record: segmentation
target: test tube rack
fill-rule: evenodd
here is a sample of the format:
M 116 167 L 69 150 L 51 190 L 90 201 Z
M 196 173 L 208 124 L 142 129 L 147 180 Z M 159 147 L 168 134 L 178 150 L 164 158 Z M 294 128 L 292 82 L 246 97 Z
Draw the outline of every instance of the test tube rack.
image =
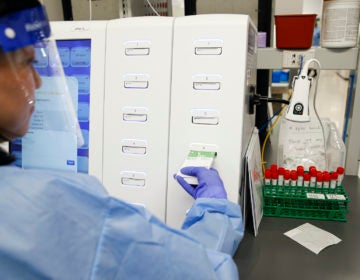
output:
M 346 213 L 348 213 L 348 206 L 350 199 L 342 185 L 332 188 L 301 187 L 297 186 L 282 186 L 267 184 L 263 184 L 263 215 L 266 216 L 280 217 L 295 218 L 338 221 L 347 222 Z

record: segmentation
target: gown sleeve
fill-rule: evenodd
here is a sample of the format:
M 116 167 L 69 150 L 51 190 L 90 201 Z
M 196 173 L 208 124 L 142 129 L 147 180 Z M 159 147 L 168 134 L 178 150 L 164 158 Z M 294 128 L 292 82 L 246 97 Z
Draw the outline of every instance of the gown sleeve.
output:
M 0 269 L 3 279 L 182 279 L 238 279 L 238 272 L 231 255 L 242 238 L 241 216 L 235 205 L 225 200 L 199 199 L 189 211 L 182 230 L 170 228 L 143 208 L 129 204 L 121 200 L 108 196 L 103 187 L 95 178 L 68 173 L 29 171 L 13 167 L 0 167 Z

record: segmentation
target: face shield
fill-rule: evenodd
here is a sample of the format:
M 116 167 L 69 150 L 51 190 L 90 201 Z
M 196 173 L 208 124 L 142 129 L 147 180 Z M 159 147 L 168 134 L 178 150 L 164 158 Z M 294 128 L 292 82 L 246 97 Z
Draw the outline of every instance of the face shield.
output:
M 27 114 L 31 116 L 27 134 L 21 139 L 23 147 L 29 145 L 40 153 L 36 154 L 40 160 L 51 157 L 55 149 L 57 154 L 66 153 L 74 147 L 81 147 L 84 143 L 77 117 L 77 97 L 78 85 L 76 79 L 65 76 L 60 56 L 55 41 L 50 36 L 50 27 L 44 7 L 39 6 L 34 8 L 20 11 L 0 18 L 0 45 L 2 49 L 2 55 L 9 67 L 9 80 L 15 81 L 12 87 L 19 89 L 11 97 L 15 99 L 15 95 L 19 95 L 16 105 L 20 110 L 14 118 L 13 128 L 19 126 L 19 134 L 21 134 L 21 126 L 26 126 L 27 119 Z M 53 143 L 51 150 L 47 150 L 43 148 L 49 146 L 48 142 Z M 71 161 L 72 156 L 67 156 L 68 161 Z

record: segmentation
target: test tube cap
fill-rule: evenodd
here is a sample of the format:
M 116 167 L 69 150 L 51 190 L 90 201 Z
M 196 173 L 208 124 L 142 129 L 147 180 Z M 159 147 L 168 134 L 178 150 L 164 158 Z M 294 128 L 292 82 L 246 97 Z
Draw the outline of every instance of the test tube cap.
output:
M 290 173 L 291 178 L 292 180 L 296 180 L 298 177 L 297 171 L 296 170 L 292 170 Z
M 316 179 L 318 182 L 322 182 L 323 180 L 323 176 L 322 172 L 318 171 L 320 172 L 317 172 Z
M 304 181 L 310 181 L 310 174 L 309 173 L 305 173 L 304 176 Z
M 298 175 L 303 176 L 304 174 L 304 167 L 302 166 L 297 166 L 297 171 Z
M 270 169 L 272 172 L 276 171 L 276 173 L 278 168 L 277 164 L 271 164 Z
M 290 178 L 290 171 L 289 170 L 285 170 L 284 174 L 284 178 L 285 180 L 289 180 Z
M 337 180 L 338 178 L 338 173 L 336 172 L 332 172 L 331 175 L 330 174 L 332 180 Z
M 330 174 L 329 173 L 325 173 L 324 175 L 323 173 L 323 181 L 325 182 L 329 182 L 330 180 Z
M 270 169 L 265 169 L 265 177 L 266 179 L 270 179 L 271 177 L 271 173 L 272 173 Z
M 284 175 L 285 172 L 285 168 L 283 167 L 279 167 L 278 170 L 279 175 Z
M 339 166 L 336 171 L 338 171 L 336 172 L 340 175 L 343 175 L 344 173 L 344 168 L 340 166 Z

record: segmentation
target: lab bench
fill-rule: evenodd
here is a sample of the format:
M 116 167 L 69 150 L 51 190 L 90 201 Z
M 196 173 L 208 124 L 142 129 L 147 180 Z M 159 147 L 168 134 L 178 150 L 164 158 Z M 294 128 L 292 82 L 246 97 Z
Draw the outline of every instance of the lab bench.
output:
M 265 279 L 270 280 L 274 279 L 279 280 L 287 279 L 298 280 L 308 279 L 345 280 L 360 279 L 360 206 L 359 202 L 360 198 L 360 178 L 356 176 L 350 176 L 346 175 L 344 179 L 343 184 L 350 198 L 349 211 L 346 216 L 347 222 L 281 218 L 277 217 L 263 217 L 259 229 L 259 234 L 255 237 L 250 229 L 247 229 L 243 239 L 239 246 L 234 258 L 239 271 L 240 280 L 260 280 Z M 342 240 L 340 243 L 327 247 L 317 255 L 283 234 L 305 223 L 309 223 L 329 232 L 335 235 Z

